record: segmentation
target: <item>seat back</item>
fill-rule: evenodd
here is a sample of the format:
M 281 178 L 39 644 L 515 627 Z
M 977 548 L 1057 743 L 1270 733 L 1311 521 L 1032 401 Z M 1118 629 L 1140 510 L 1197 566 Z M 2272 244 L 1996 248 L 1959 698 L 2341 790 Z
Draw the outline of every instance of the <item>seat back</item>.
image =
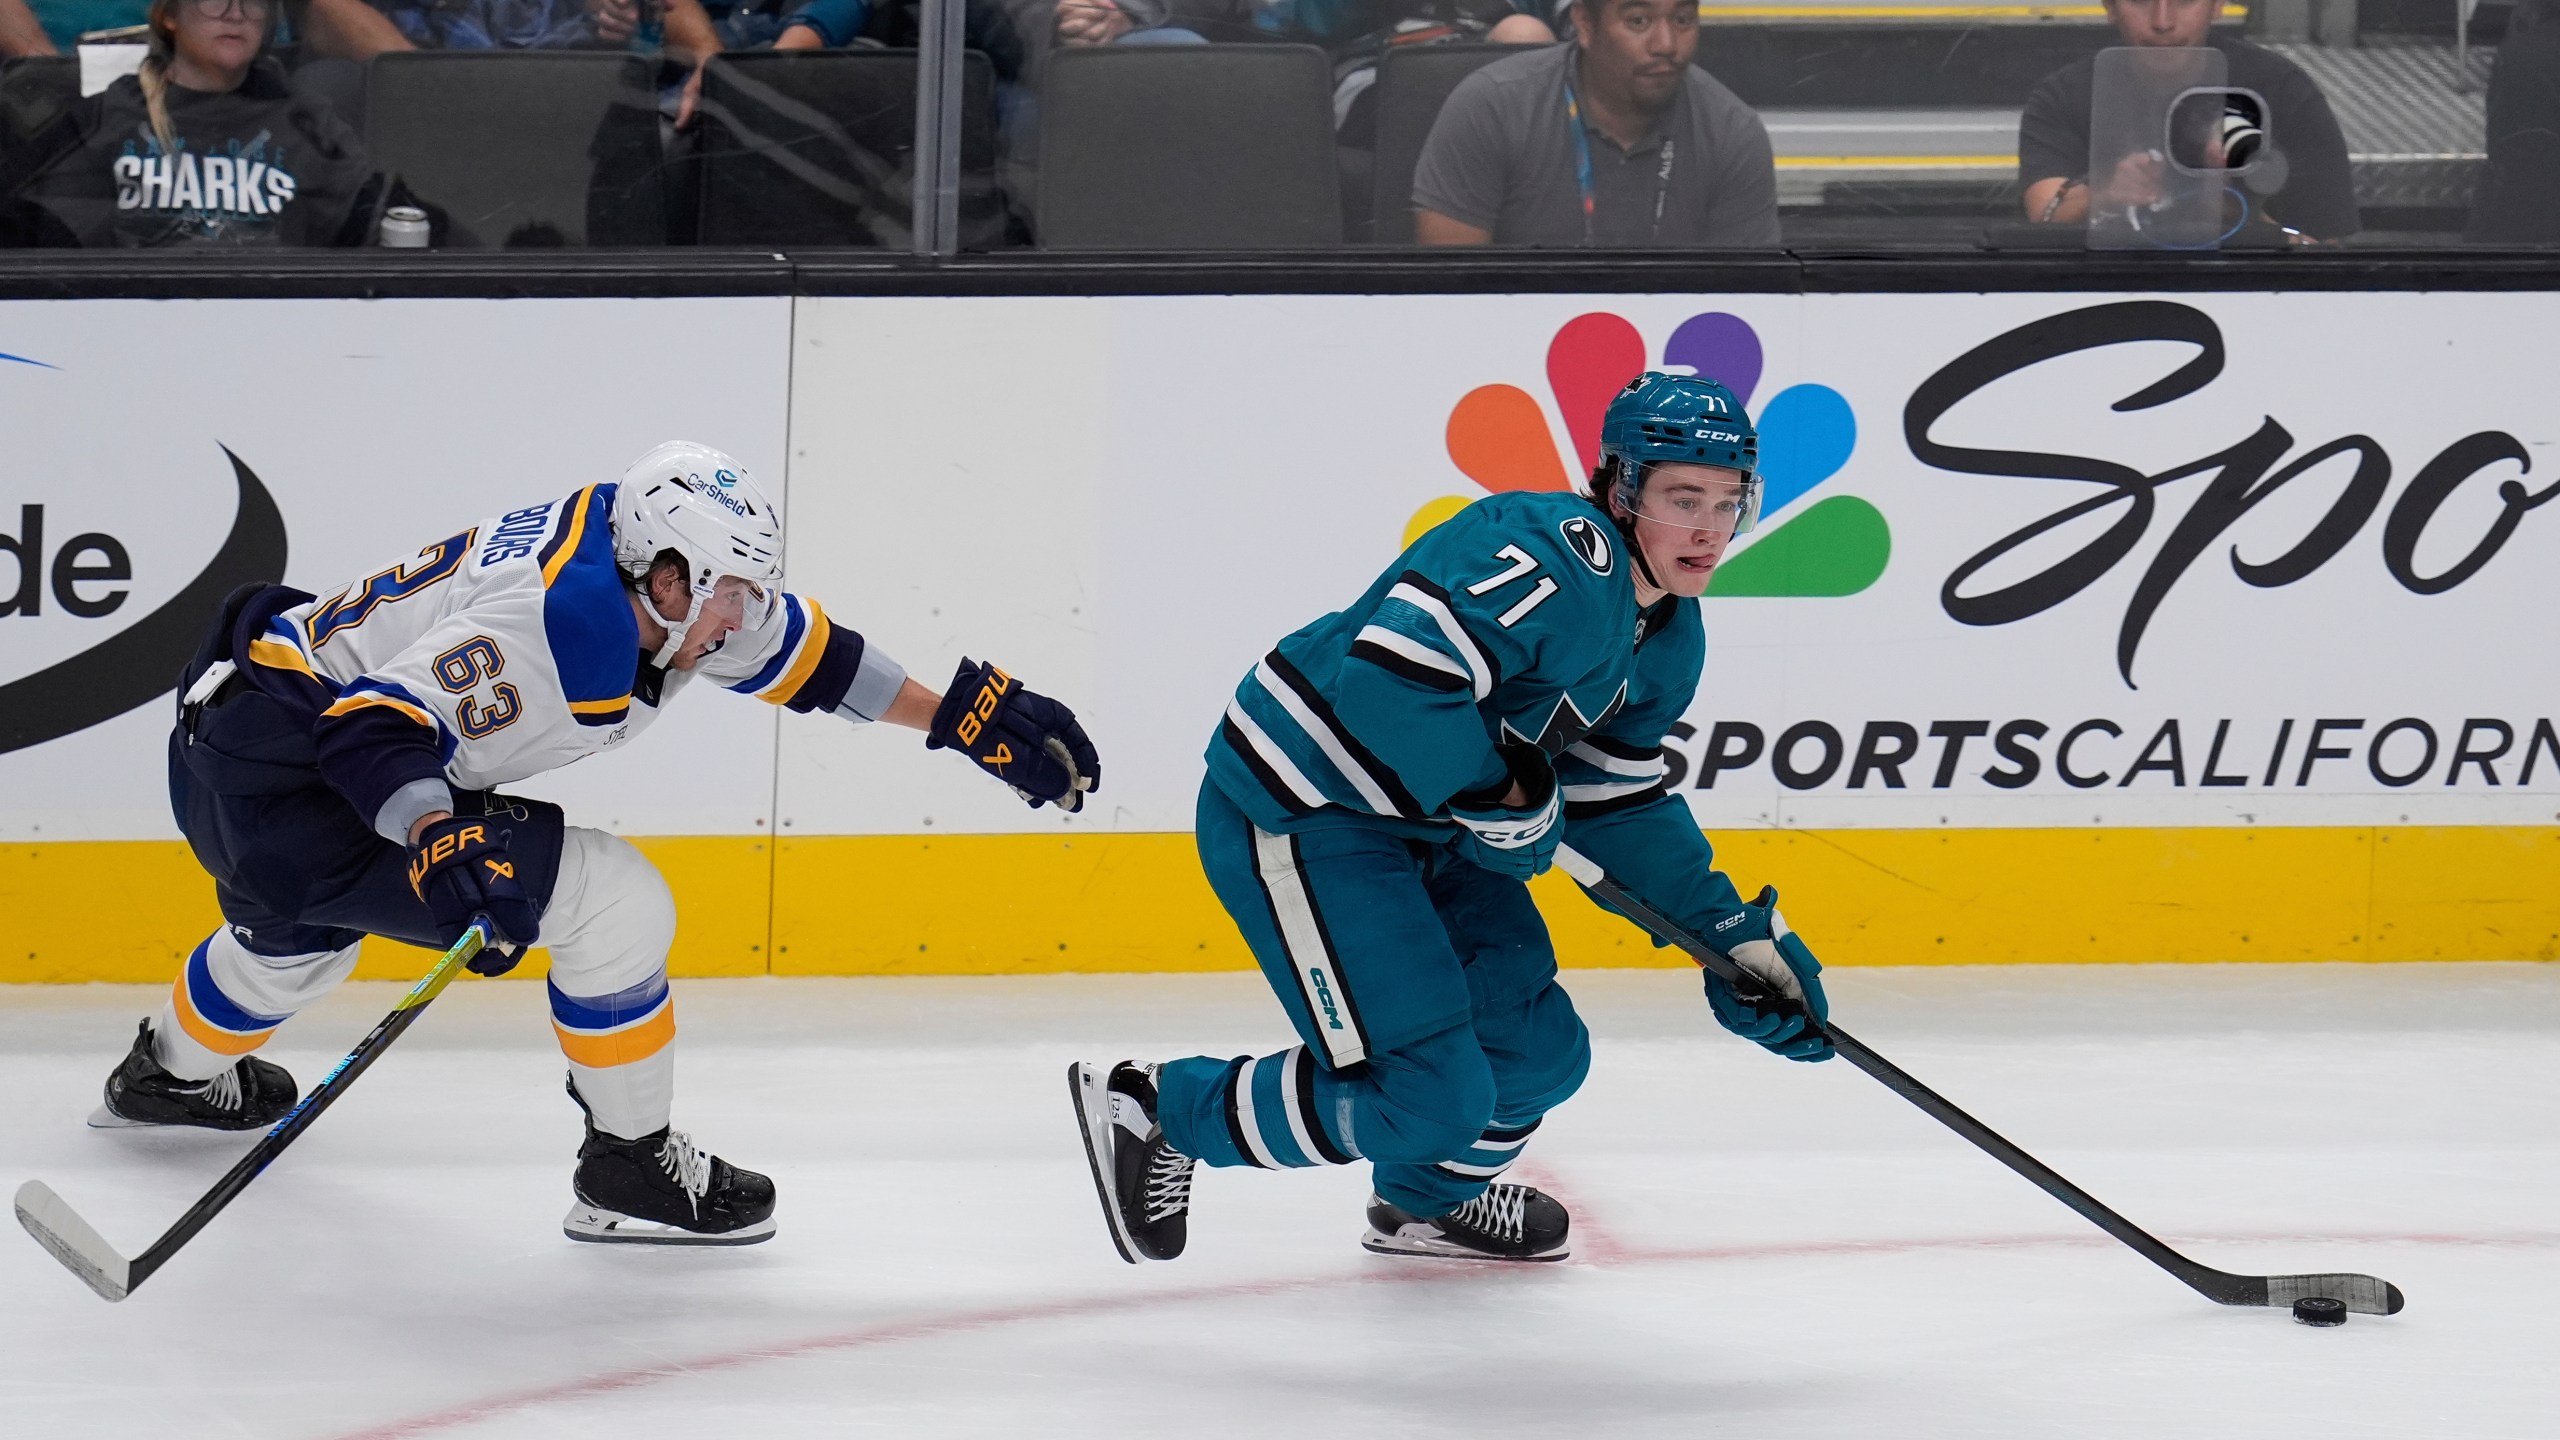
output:
M 1216 250 L 1339 246 L 1343 231 L 1332 127 L 1330 67 L 1323 51 L 1308 45 L 1211 45 L 1063 48 L 1048 55 L 1044 72 L 1040 124 L 1039 239 L 1044 248 Z
M 706 69 L 698 143 L 699 242 L 706 245 L 732 244 L 907 247 L 911 240 L 918 60 L 915 50 L 876 49 L 824 51 L 759 51 L 716 57 Z M 1005 215 L 995 179 L 994 78 L 987 55 L 973 51 L 964 56 L 960 140 L 960 244 L 968 250 L 1001 244 Z
M 1375 239 L 1383 244 L 1411 244 L 1415 235 L 1412 207 L 1413 180 L 1424 145 L 1444 103 L 1466 77 L 1492 60 L 1524 53 L 1524 47 L 1486 44 L 1438 44 L 1391 47 L 1382 57 L 1376 82 L 1376 144 L 1374 166 Z
M 425 51 L 383 54 L 372 60 L 366 95 L 365 136 L 370 162 L 388 180 L 388 199 L 423 205 L 437 223 L 436 244 L 459 248 L 663 243 L 666 237 L 658 104 L 649 61 L 637 55 L 572 51 Z
M 0 155 L 34 138 L 79 100 L 79 63 L 75 57 L 42 56 L 10 59 L 0 65 Z

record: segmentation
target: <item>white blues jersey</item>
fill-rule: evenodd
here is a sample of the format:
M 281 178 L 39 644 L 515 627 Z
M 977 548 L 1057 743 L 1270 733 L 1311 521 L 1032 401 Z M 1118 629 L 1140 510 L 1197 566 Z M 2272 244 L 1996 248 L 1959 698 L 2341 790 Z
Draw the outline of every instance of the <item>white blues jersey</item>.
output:
M 797 710 L 829 710 L 857 722 L 877 719 L 899 692 L 905 672 L 803 597 L 786 594 L 758 628 L 734 633 L 687 672 L 649 666 L 609 525 L 616 485 L 593 485 L 562 500 L 516 510 L 440 540 L 342 589 L 278 612 L 246 640 L 243 669 L 260 688 L 311 707 L 322 776 L 383 832 L 403 839 L 410 820 L 447 804 L 446 785 L 486 790 L 548 772 L 636 737 L 696 678 Z

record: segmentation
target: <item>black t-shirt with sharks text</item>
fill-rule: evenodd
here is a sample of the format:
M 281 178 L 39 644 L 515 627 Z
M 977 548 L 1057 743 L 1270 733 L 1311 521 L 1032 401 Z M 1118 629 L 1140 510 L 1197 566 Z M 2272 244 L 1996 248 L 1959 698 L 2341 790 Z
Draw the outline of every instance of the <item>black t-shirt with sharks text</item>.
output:
M 83 102 L 39 142 L 47 158 L 22 193 L 44 215 L 50 241 L 93 247 L 302 246 L 364 243 L 370 219 L 360 204 L 370 174 L 359 137 L 325 102 L 295 94 L 272 61 L 260 61 L 233 92 L 198 92 L 171 83 L 164 90 L 172 143 L 164 148 L 152 126 L 138 78 L 127 75 Z

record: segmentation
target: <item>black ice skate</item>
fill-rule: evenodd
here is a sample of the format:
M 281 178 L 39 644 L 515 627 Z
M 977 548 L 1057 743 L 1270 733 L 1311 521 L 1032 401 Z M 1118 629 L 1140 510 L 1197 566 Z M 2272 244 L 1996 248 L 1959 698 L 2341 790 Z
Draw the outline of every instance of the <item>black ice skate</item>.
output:
M 769 1178 L 699 1151 L 685 1133 L 665 1128 L 633 1141 L 597 1130 L 590 1114 L 572 1183 L 577 1202 L 562 1222 L 565 1235 L 576 1241 L 676 1245 L 745 1245 L 769 1240 L 774 1234 L 775 1189 Z M 585 1107 L 572 1082 L 569 1093 Z
M 145 1019 L 130 1052 L 106 1079 L 102 1106 L 89 1117 L 91 1127 L 191 1126 L 232 1131 L 267 1128 L 289 1113 L 299 1097 L 295 1081 L 281 1066 L 247 1055 L 210 1080 L 192 1082 L 179 1079 L 161 1067 L 154 1057 L 152 1023 Z
M 1497 1183 L 1459 1209 L 1434 1219 L 1421 1219 L 1373 1195 L 1366 1213 L 1370 1228 L 1362 1243 L 1365 1248 L 1378 1254 L 1532 1262 L 1567 1259 L 1570 1216 L 1559 1201 L 1529 1186 Z
M 1107 1070 L 1081 1061 L 1069 1067 L 1070 1088 L 1097 1191 L 1116 1249 L 1128 1263 L 1175 1259 L 1184 1251 L 1194 1159 L 1170 1147 L 1157 1117 L 1156 1067 L 1124 1062 Z

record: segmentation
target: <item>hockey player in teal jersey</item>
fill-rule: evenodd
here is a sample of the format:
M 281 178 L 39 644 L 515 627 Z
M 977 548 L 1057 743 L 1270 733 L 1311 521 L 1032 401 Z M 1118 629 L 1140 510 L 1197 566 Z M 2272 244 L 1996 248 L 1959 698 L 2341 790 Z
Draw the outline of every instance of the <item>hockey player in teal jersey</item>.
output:
M 1737 399 L 1714 380 L 1646 373 L 1609 405 L 1591 494 L 1507 493 L 1479 501 L 1416 541 L 1355 603 L 1284 638 L 1241 682 L 1209 747 L 1196 838 L 1207 877 L 1252 949 L 1303 1043 L 1271 1055 L 1072 1066 L 1070 1087 L 1114 1244 L 1132 1264 L 1182 1253 L 1194 1164 L 1280 1168 L 1370 1161 L 1375 1176 L 1365 1246 L 1378 1253 L 1537 1261 L 1568 1254 L 1569 1216 L 1552 1196 L 1500 1180 L 1549 1111 L 1576 1092 L 1589 1066 L 1588 1034 L 1558 981 L 1554 949 L 1525 886 L 1567 841 L 1628 887 L 1825 1016 L 1818 962 L 1778 914 L 1774 889 L 1742 900 L 1668 780 L 1662 738 L 1690 705 L 1706 656 L 1698 601 L 1733 535 L 1750 530 L 1758 511 L 1757 435 Z M 1710 974 L 1706 992 L 1717 1019 L 1736 1032 L 1794 1060 L 1828 1059 L 1829 1044 L 1799 1016 L 1754 1009 Z

